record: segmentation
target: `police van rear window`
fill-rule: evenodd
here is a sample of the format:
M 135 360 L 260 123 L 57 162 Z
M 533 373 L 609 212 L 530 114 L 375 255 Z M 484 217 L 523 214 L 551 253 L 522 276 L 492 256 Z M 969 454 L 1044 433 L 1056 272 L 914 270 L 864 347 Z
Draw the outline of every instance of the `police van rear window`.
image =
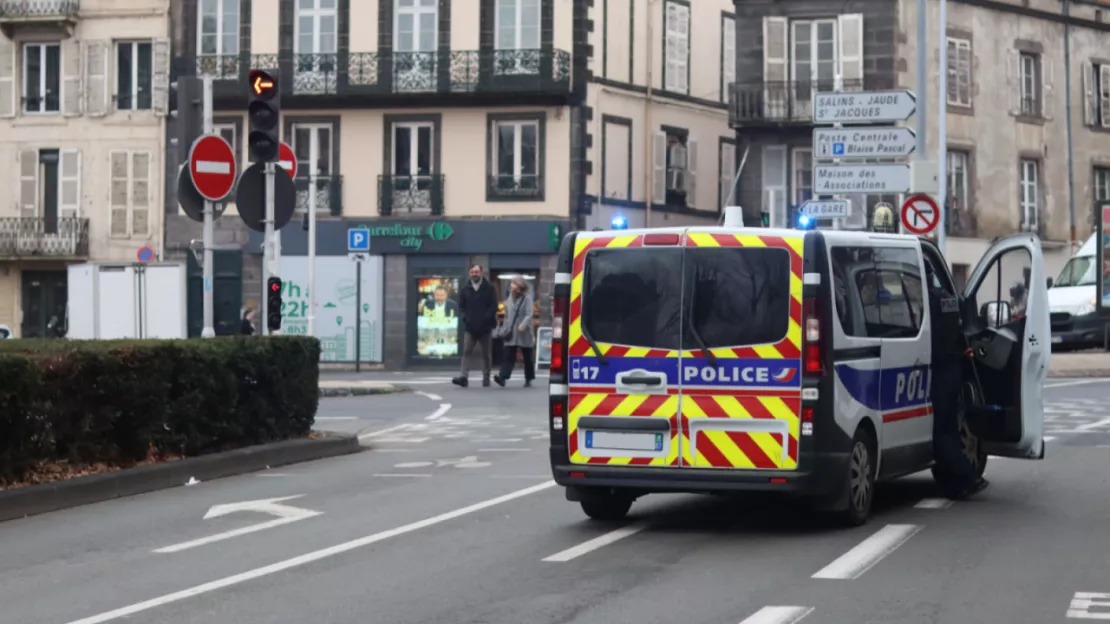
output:
M 697 336 L 710 348 L 756 345 L 779 342 L 786 336 L 790 317 L 790 255 L 785 249 L 745 247 L 741 248 L 687 248 L 686 263 L 687 279 L 692 295 L 690 310 L 692 324 L 699 336 L 686 335 L 683 340 L 685 349 L 701 348 Z
M 682 249 L 626 249 L 594 250 L 589 253 L 583 287 L 583 320 L 585 333 L 595 342 L 664 349 L 679 349 L 681 315 Z

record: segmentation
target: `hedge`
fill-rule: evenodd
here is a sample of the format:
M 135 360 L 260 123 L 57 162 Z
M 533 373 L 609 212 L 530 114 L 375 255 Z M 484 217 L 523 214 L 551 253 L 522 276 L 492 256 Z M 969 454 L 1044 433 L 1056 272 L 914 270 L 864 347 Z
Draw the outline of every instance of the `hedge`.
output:
M 37 463 L 53 461 L 123 465 L 147 459 L 151 454 L 192 456 L 307 435 L 313 424 L 318 404 L 320 343 L 313 337 L 235 337 L 198 340 L 93 341 L 33 340 L 0 341 L 0 485 L 22 480 Z

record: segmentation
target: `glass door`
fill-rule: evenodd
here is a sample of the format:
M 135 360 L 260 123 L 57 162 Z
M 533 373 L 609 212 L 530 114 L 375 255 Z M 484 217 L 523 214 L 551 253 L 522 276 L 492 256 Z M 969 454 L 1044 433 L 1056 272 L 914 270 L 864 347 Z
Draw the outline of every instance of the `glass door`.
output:
M 297 0 L 297 13 L 295 23 L 295 62 L 294 93 L 334 93 L 336 86 L 337 18 L 337 0 Z
M 394 44 L 394 83 L 396 91 L 433 91 L 436 85 L 436 64 L 438 29 L 438 13 L 437 0 L 396 0 Z
M 332 183 L 332 174 L 330 166 L 332 139 L 332 128 L 330 124 L 293 124 L 293 148 L 297 163 L 297 212 L 316 210 L 317 214 L 330 212 L 331 208 L 330 203 Z
M 431 192 L 435 181 L 433 168 L 434 158 L 434 125 L 430 122 L 395 123 L 393 131 L 392 179 L 394 213 L 430 213 L 432 208 Z

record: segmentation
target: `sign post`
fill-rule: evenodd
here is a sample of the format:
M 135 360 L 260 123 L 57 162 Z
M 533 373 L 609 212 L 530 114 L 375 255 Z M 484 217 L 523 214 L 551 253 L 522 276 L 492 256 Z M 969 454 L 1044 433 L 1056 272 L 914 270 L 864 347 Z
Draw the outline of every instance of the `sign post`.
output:
M 1106 261 L 1110 258 L 1107 254 L 1107 247 L 1110 242 L 1110 201 L 1096 203 L 1094 214 L 1096 222 L 1095 234 L 1097 266 L 1094 270 L 1096 277 L 1096 310 L 1100 318 L 1107 319 L 1110 315 L 1110 306 L 1107 306 L 1106 278 L 1104 269 Z M 1110 340 L 1109 335 L 1106 340 Z

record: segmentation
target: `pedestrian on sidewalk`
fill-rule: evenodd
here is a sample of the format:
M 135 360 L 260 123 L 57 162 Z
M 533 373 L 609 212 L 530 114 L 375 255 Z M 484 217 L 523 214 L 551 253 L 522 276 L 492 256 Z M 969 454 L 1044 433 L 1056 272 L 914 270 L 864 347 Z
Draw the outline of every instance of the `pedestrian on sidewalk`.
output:
M 465 332 L 460 375 L 451 382 L 461 387 L 468 387 L 469 360 L 477 346 L 482 358 L 482 375 L 484 388 L 490 386 L 491 364 L 491 335 L 497 324 L 498 295 L 494 287 L 484 275 L 482 267 L 476 264 L 469 269 L 469 282 L 460 289 L 459 298 L 459 305 Z
M 498 336 L 504 340 L 503 358 L 499 373 L 493 379 L 499 386 L 503 387 L 512 374 L 518 352 L 522 353 L 524 364 L 524 387 L 530 387 L 535 375 L 533 353 L 534 355 L 535 339 L 532 323 L 534 300 L 529 291 L 529 287 L 522 275 L 513 276 L 510 284 L 511 294 L 506 303 L 505 321 L 498 329 Z

